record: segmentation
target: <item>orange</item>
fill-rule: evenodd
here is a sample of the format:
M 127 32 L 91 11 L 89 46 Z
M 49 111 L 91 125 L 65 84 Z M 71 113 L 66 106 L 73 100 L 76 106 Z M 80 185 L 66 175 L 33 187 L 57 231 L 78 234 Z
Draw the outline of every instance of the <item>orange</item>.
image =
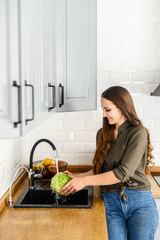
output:
M 47 158 L 43 160 L 42 164 L 45 166 L 50 165 L 52 161 L 50 158 Z

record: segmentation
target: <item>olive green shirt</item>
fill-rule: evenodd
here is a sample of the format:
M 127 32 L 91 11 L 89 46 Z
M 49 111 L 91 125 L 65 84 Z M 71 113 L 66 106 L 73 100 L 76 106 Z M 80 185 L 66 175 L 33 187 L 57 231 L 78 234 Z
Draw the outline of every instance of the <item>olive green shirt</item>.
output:
M 127 196 L 125 196 L 124 188 L 139 190 L 150 190 L 151 186 L 145 174 L 145 169 L 147 157 L 147 151 L 148 143 L 147 132 L 145 128 L 141 126 L 136 126 L 130 125 L 129 121 L 125 121 L 119 128 L 117 138 L 111 141 L 111 145 L 102 167 L 102 172 L 107 172 L 113 170 L 114 175 L 121 181 L 121 183 L 110 185 L 100 186 L 101 193 L 107 193 L 118 190 L 120 196 L 127 200 Z M 99 133 L 96 137 L 98 138 Z M 97 132 L 101 131 L 101 129 Z

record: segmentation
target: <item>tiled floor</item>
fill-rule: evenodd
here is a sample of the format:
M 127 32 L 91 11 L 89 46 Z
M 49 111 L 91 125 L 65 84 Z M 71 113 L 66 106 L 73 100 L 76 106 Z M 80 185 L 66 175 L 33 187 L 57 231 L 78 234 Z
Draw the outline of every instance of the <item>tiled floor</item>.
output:
M 159 224 L 155 235 L 155 239 L 153 240 L 160 240 L 160 218 L 159 220 Z M 155 199 L 158 209 L 159 213 L 159 219 L 160 217 L 160 199 Z

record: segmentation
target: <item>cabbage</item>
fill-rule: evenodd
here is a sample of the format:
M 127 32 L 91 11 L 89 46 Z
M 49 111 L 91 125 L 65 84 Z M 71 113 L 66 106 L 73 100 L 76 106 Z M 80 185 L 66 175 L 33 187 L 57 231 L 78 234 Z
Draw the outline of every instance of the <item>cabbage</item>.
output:
M 62 189 L 64 185 L 70 181 L 71 179 L 68 175 L 62 172 L 60 172 L 56 174 L 51 180 L 51 184 L 50 186 L 53 190 L 54 191 L 59 194 L 61 194 L 60 190 Z

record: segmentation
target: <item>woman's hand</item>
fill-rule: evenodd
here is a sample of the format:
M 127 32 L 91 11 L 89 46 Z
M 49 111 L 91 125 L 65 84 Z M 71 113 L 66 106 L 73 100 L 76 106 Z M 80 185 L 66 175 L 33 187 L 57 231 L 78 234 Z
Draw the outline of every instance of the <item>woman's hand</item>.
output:
M 73 179 L 73 178 L 78 177 L 78 174 L 73 174 L 67 170 L 66 170 L 63 172 L 69 176 L 69 177 Z
M 67 196 L 70 194 L 73 194 L 78 191 L 84 188 L 85 186 L 85 184 L 84 177 L 74 177 L 75 176 L 72 174 L 70 175 L 68 174 L 69 177 L 73 179 L 69 181 L 61 190 L 61 194 Z M 73 175 L 73 178 L 72 176 Z

